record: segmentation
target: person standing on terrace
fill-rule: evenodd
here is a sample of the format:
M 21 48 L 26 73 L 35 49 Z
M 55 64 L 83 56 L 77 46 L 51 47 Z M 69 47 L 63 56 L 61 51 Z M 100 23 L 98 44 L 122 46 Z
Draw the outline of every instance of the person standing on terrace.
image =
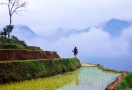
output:
M 77 48 L 76 46 L 72 52 L 74 52 L 74 57 L 75 59 L 78 52 Z

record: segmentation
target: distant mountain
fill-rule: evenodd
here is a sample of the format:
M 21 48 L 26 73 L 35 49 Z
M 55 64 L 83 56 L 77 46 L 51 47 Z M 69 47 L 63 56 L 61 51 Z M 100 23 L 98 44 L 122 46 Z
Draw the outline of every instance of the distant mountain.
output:
M 60 28 L 55 31 L 54 33 L 49 36 L 45 37 L 40 36 L 33 32 L 33 30 L 31 30 L 28 26 L 19 24 L 17 25 L 15 25 L 15 27 L 13 31 L 14 32 L 10 34 L 14 35 L 23 40 L 27 40 L 27 39 L 29 40 L 36 37 L 40 37 L 46 39 L 50 41 L 54 41 L 57 40 L 62 37 L 68 37 L 73 34 L 78 34 L 88 32 L 90 29 L 90 27 L 87 28 L 82 30 L 78 30 L 74 29 L 70 30 Z M 113 19 L 110 20 L 102 25 L 95 26 L 95 28 L 101 28 L 105 31 L 109 33 L 110 35 L 115 36 L 119 36 L 121 34 L 122 30 L 128 28 L 132 26 L 132 21 L 129 21 L 121 20 L 113 18 Z
M 47 39 L 51 41 L 54 41 L 62 37 L 67 37 L 71 35 L 72 34 L 79 34 L 83 32 L 88 32 L 90 28 L 88 28 L 81 30 L 74 30 L 76 29 L 69 30 L 65 30 L 61 28 L 57 29 L 56 32 L 49 36 L 48 37 L 40 36 L 33 32 L 33 30 L 31 30 L 28 26 L 20 24 L 16 24 L 18 25 L 15 25 L 12 33 L 10 34 L 13 35 L 14 35 L 23 40 L 29 40 L 35 38 L 35 37 L 39 37 Z
M 105 31 L 109 33 L 110 35 L 115 36 L 120 36 L 120 35 L 122 31 L 123 30 L 132 26 L 132 21 L 129 21 L 121 20 L 113 18 L 114 19 L 112 19 L 105 23 L 102 24 L 104 25 L 93 26 L 96 28 L 101 28 Z M 62 37 L 67 37 L 73 34 L 79 34 L 84 32 L 88 32 L 90 29 L 90 27 L 87 28 L 82 30 L 71 29 L 73 30 L 65 30 L 61 28 L 57 29 L 56 32 L 49 36 L 48 39 L 52 40 L 56 40 Z
M 73 34 L 79 34 L 83 32 L 88 32 L 90 28 L 91 27 L 81 30 L 71 29 L 73 30 L 65 30 L 61 28 L 57 29 L 55 33 L 54 33 L 48 37 L 47 38 L 52 41 L 56 40 L 62 37 L 68 37 Z
M 39 36 L 33 32 L 28 26 L 19 24 L 17 25 L 15 25 L 12 33 L 10 34 L 13 35 L 14 35 L 23 40 L 27 39 L 31 39 Z
M 108 32 L 113 36 L 119 36 L 122 30 L 128 28 L 132 26 L 132 22 L 123 20 L 121 20 L 113 18 L 114 19 L 109 20 L 103 27 L 103 31 L 104 30 Z

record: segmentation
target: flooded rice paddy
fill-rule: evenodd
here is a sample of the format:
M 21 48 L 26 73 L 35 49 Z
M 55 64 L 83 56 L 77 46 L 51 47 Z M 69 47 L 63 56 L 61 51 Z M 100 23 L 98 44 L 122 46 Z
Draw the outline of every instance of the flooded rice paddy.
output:
M 105 90 L 105 89 L 109 83 L 113 82 L 114 81 L 116 77 L 120 75 L 119 73 L 115 73 L 102 71 L 103 70 L 96 68 L 98 67 L 81 67 L 81 68 L 73 72 L 69 72 L 67 73 L 54 76 L 46 78 L 44 78 L 28 80 L 21 82 L 17 82 L 8 84 L 0 85 L 0 90 Z
M 96 67 L 83 67 L 85 68 L 81 68 L 81 70 L 77 79 L 73 82 L 66 86 L 60 88 L 57 90 L 106 90 L 104 89 L 108 86 L 107 85 L 114 81 L 116 77 L 120 75 L 121 74 L 109 72 L 105 72 L 100 69 L 99 69 Z

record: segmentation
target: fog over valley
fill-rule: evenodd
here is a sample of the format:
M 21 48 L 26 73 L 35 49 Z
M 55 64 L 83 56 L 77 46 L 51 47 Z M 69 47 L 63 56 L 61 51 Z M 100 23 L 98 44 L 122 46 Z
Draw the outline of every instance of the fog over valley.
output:
M 25 25 L 20 25 L 22 24 L 15 25 L 15 27 L 12 33 L 11 34 L 16 36 L 22 40 L 24 40 L 26 41 L 28 45 L 32 45 L 39 46 L 44 50 L 48 50 L 55 51 L 63 58 L 74 57 L 72 51 L 76 45 L 77 49 L 78 47 L 79 52 L 77 56 L 78 58 L 81 62 L 85 62 L 104 65 L 105 67 L 113 69 L 122 70 L 127 70 L 132 71 L 131 64 L 132 66 L 132 26 L 131 21 L 121 20 L 113 18 L 113 19 L 110 20 L 104 23 L 103 25 L 99 25 L 91 27 L 87 27 L 82 30 L 78 30 L 74 29 L 68 30 L 62 28 L 58 28 L 54 33 L 52 33 L 47 36 L 42 36 L 38 35 L 29 27 Z

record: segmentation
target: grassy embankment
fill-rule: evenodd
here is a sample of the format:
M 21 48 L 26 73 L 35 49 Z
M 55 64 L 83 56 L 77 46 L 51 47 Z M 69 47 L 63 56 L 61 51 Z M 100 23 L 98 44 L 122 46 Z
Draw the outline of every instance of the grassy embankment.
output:
M 0 85 L 0 90 L 56 90 L 57 88 L 61 88 L 63 86 L 67 85 L 72 82 L 76 82 L 76 80 L 78 77 L 78 75 L 80 71 L 80 69 L 77 69 L 77 70 L 73 72 L 69 72 L 61 74 L 54 76 L 43 78 L 28 80 L 26 80 L 22 82 L 16 82 L 5 84 Z
M 7 83 L 16 81 L 20 81 L 32 79 L 43 77 L 47 77 L 55 75 L 66 72 L 75 70 L 76 69 L 80 66 L 80 61 L 78 59 L 72 58 L 61 59 L 57 58 L 59 59 L 53 59 L 52 61 L 50 60 L 31 60 L 15 61 L 1 61 L 0 64 L 0 81 L 1 85 L 3 83 Z
M 12 50 L 13 49 L 20 50 L 18 49 L 23 50 L 27 49 L 30 50 L 37 50 L 41 51 L 43 50 L 39 47 L 35 46 L 28 46 L 25 41 L 20 40 L 16 37 L 11 37 L 10 39 L 6 38 L 2 39 L 2 37 L 0 37 L 0 49 L 4 50 L 2 49 L 6 50 L 9 49 Z
M 132 89 L 132 72 L 130 72 L 130 73 L 123 77 L 121 82 L 116 85 L 115 89 L 129 90 Z
M 128 90 L 132 89 L 132 72 L 129 72 L 127 75 L 123 76 L 121 82 L 120 82 L 117 84 L 116 85 L 114 88 L 114 90 Z M 118 73 L 122 73 L 122 75 L 124 71 L 113 70 L 106 68 L 102 67 L 104 66 L 97 65 L 98 67 L 99 68 L 103 70 L 104 71 L 109 71 Z M 109 90 L 109 89 L 108 88 L 108 90 Z

